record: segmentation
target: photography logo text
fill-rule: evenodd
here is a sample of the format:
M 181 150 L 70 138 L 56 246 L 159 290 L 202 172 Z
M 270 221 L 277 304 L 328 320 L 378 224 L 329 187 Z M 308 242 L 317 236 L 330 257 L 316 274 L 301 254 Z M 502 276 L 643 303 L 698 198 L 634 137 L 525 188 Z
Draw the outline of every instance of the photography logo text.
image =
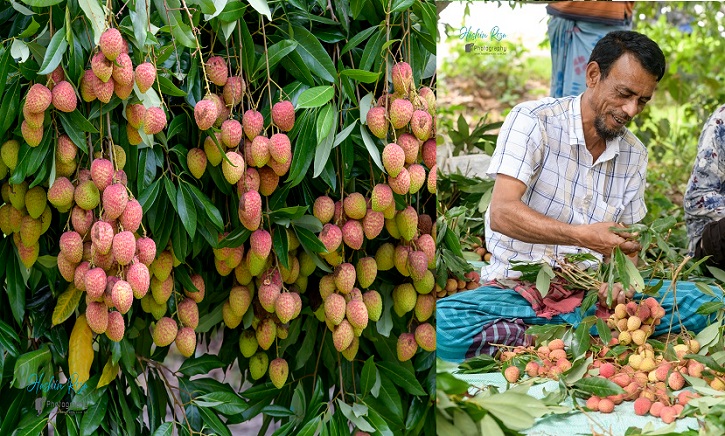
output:
M 500 44 L 507 36 L 498 26 L 494 26 L 488 31 L 483 30 L 472 26 L 463 26 L 459 32 L 459 39 L 466 42 L 464 48 L 467 53 L 495 55 L 500 54 L 505 54 L 507 51 L 507 47 Z
M 55 379 L 55 376 L 51 377 L 50 380 L 46 381 L 44 371 L 39 374 L 35 373 L 31 375 L 28 381 L 29 382 L 26 388 L 28 392 L 38 392 L 47 393 L 50 391 L 67 390 L 67 393 L 80 393 L 86 384 L 78 382 L 78 375 L 75 373 L 71 375 L 65 383 Z

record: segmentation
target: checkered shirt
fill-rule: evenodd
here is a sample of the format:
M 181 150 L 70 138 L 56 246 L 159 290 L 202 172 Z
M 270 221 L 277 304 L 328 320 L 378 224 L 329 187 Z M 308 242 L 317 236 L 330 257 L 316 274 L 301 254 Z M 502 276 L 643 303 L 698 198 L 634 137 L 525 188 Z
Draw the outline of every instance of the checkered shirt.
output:
M 619 137 L 607 142 L 605 150 L 595 163 L 586 148 L 581 115 L 581 95 L 556 99 L 549 97 L 516 105 L 506 118 L 500 131 L 496 148 L 487 172 L 492 179 L 498 174 L 504 174 L 520 180 L 528 187 L 521 200 L 535 211 L 565 223 L 576 225 L 610 221 L 631 224 L 638 222 L 647 214 L 644 197 L 647 149 L 627 128 Z M 491 263 L 482 268 L 482 281 L 519 276 L 519 272 L 511 270 L 511 261 L 530 262 L 544 260 L 554 265 L 556 259 L 570 253 L 590 252 L 601 259 L 601 255 L 579 247 L 526 243 L 490 230 L 490 208 L 485 215 L 487 249 L 492 253 Z

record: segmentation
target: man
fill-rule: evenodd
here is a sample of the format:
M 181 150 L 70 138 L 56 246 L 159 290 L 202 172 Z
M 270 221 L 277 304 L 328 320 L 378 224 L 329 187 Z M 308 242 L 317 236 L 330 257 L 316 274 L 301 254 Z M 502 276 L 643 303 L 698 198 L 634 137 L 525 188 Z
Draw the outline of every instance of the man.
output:
M 630 31 L 616 31 L 608 34 L 597 43 L 586 66 L 586 91 L 580 95 L 558 99 L 550 97 L 516 106 L 507 117 L 501 129 L 488 172 L 495 180 L 492 198 L 486 217 L 486 247 L 492 254 L 491 263 L 482 269 L 482 282 L 497 280 L 508 284 L 508 288 L 492 284 L 442 299 L 437 305 L 437 355 L 445 360 L 460 361 L 478 354 L 492 354 L 496 352 L 495 344 L 519 345 L 525 341 L 525 330 L 529 324 L 561 323 L 578 324 L 583 317 L 578 308 L 584 292 L 568 295 L 564 289 L 555 289 L 561 299 L 541 308 L 521 286 L 510 285 L 510 279 L 521 275 L 512 269 L 511 261 L 532 262 L 545 261 L 555 266 L 556 260 L 570 253 L 590 253 L 603 261 L 616 247 L 635 258 L 641 246 L 610 229 L 636 223 L 646 215 L 644 196 L 647 149 L 624 125 L 643 110 L 665 72 L 665 58 L 657 44 L 642 34 Z M 613 288 L 612 305 L 624 301 L 627 295 L 619 284 Z M 687 329 L 691 329 L 705 323 L 702 318 L 692 317 L 684 322 Z M 600 290 L 600 305 L 605 306 L 606 286 Z M 671 314 L 672 292 L 663 306 Z M 665 329 L 668 320 L 664 318 L 661 325 Z M 692 300 L 697 305 L 701 295 Z
M 611 31 L 622 30 L 631 30 L 634 1 L 562 1 L 548 4 L 546 8 L 547 12 L 551 17 L 548 24 L 548 32 L 551 48 L 552 70 L 551 89 L 550 96 L 559 97 L 581 94 L 586 88 L 585 79 L 586 64 L 592 49 L 601 38 Z
M 725 210 L 725 105 L 718 108 L 711 116 L 705 125 L 699 139 L 697 155 L 685 194 L 684 205 L 690 253 L 699 259 L 711 255 L 708 264 L 725 270 Z

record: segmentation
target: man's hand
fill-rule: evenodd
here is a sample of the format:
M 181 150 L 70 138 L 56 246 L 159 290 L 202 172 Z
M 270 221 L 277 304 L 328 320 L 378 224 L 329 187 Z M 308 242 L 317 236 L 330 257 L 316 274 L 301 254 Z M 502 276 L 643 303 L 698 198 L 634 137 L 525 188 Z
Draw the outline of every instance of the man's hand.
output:
M 624 304 L 627 299 L 631 299 L 635 293 L 634 288 L 630 287 L 629 291 L 624 291 L 622 284 L 617 282 L 613 285 L 612 292 L 612 300 L 611 305 L 607 305 L 608 287 L 608 283 L 602 283 L 599 289 L 598 296 L 598 301 L 600 306 L 606 308 L 613 308 L 620 303 Z
M 602 223 L 596 223 L 588 225 L 583 225 L 578 227 L 579 238 L 582 242 L 582 246 L 598 252 L 606 256 L 610 256 L 615 247 L 619 247 L 623 253 L 628 255 L 638 253 L 642 248 L 638 241 L 628 239 L 633 236 L 627 233 L 614 232 L 610 229 L 613 227 L 625 227 L 621 224 L 610 222 L 604 222 Z

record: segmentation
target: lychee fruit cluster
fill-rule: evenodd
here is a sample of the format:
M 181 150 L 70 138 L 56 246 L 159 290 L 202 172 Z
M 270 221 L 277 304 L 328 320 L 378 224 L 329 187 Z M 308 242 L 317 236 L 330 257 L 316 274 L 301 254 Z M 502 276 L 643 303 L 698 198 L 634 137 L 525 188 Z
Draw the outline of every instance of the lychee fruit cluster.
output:
M 20 260 L 26 268 L 31 268 L 38 259 L 40 247 L 39 241 L 41 236 L 47 232 L 50 226 L 52 218 L 51 210 L 47 203 L 47 193 L 44 187 L 39 185 L 31 187 L 28 181 L 23 181 L 19 184 L 12 184 L 5 180 L 0 189 L 1 196 L 0 205 L 0 231 L 5 236 L 12 235 L 13 242 L 17 249 Z M 19 142 L 15 140 L 7 140 L 0 148 L 0 182 L 7 178 L 14 170 L 18 162 Z
M 650 297 L 639 302 L 631 301 L 625 304 L 621 303 L 616 306 L 613 313 L 607 321 L 608 327 L 615 329 L 614 336 L 618 338 L 620 344 L 625 345 L 633 344 L 638 346 L 645 344 L 646 340 L 654 331 L 655 326 L 660 324 L 661 320 L 665 315 L 665 311 L 654 298 Z
M 449 271 L 448 277 L 444 287 L 441 287 L 436 284 L 435 292 L 437 297 L 441 298 L 458 293 L 463 291 L 475 289 L 481 286 L 480 283 L 480 273 L 477 271 L 472 271 L 466 272 L 462 278 L 457 277 L 454 273 Z

